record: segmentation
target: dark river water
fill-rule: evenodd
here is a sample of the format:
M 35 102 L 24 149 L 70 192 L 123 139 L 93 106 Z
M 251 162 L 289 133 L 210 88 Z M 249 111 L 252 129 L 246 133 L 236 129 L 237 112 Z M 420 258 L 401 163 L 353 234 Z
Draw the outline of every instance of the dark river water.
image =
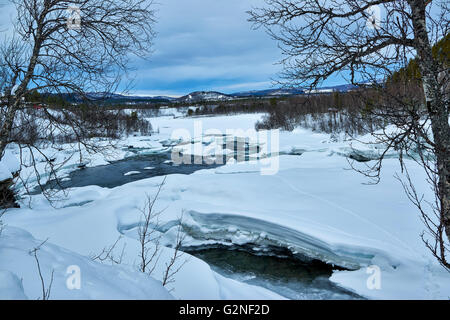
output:
M 58 182 L 52 181 L 46 184 L 45 188 L 58 188 L 81 187 L 91 185 L 98 185 L 96 186 L 111 188 L 119 186 L 135 181 L 158 176 L 163 176 L 171 174 L 190 174 L 199 170 L 217 167 L 219 165 L 197 164 L 192 164 L 174 165 L 171 161 L 171 153 L 160 153 L 158 154 L 152 154 L 138 155 L 131 157 L 105 165 L 93 167 L 88 167 L 71 172 L 68 177 L 71 180 Z M 133 171 L 140 172 L 130 175 L 124 175 Z
M 256 255 L 243 248 L 237 247 L 231 249 L 223 246 L 203 248 L 184 248 L 183 251 L 195 256 L 209 264 L 213 270 L 227 277 L 253 285 L 263 287 L 289 299 L 301 300 L 306 299 L 361 299 L 363 298 L 349 291 L 343 289 L 333 284 L 329 279 L 333 271 L 333 267 L 320 261 L 316 260 L 307 262 L 298 260 L 292 257 L 287 253 L 282 257 L 271 255 Z

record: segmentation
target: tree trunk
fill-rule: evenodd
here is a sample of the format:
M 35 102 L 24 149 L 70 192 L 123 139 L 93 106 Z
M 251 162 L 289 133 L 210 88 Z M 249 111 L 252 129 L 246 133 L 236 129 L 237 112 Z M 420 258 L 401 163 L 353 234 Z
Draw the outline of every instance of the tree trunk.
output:
M 439 73 L 438 62 L 433 59 L 431 47 L 426 28 L 425 12 L 426 6 L 423 0 L 410 1 L 417 53 L 419 58 L 419 62 L 427 108 L 430 118 L 435 147 L 435 151 L 437 170 L 439 181 L 438 187 L 439 191 L 441 221 L 444 227 L 448 239 L 450 240 L 450 127 L 448 121 L 449 113 L 447 100 L 445 96 L 447 93 L 439 84 Z
M 16 110 L 16 109 L 11 106 L 8 106 L 6 115 L 5 120 L 0 129 L 0 160 L 2 159 L 6 146 L 8 143 L 8 139 L 12 129 L 14 121 Z
M 20 107 L 22 102 L 22 97 L 24 97 L 29 83 L 32 77 L 38 61 L 39 53 L 41 49 L 43 39 L 42 38 L 42 24 L 40 24 L 37 29 L 32 54 L 30 58 L 30 61 L 23 79 L 17 89 L 15 93 L 11 93 L 11 88 L 6 96 L 8 101 L 7 110 L 5 120 L 0 129 L 0 160 L 2 159 L 6 146 L 8 143 L 8 139 L 14 124 L 15 114 Z M 43 19 L 48 10 L 49 3 L 46 3 L 45 8 L 40 16 L 39 23 L 42 23 Z M 11 84 L 14 85 L 18 76 L 17 72 Z

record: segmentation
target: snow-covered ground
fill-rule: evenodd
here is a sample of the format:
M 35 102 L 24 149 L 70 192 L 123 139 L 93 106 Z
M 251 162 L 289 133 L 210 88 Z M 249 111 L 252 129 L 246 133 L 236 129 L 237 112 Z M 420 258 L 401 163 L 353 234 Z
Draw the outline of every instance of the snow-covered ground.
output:
M 426 249 L 420 238 L 423 227 L 417 211 L 407 198 L 394 174 L 401 171 L 393 153 L 384 162 L 381 184 L 365 186 L 366 178 L 349 169 L 346 156 L 356 153 L 370 159 L 376 157 L 378 150 L 376 146 L 348 140 L 343 135 L 335 137 L 298 128 L 291 132 L 265 132 L 271 143 L 258 138 L 249 141 L 261 148 L 246 162 L 230 161 L 224 166 L 198 171 L 190 175 L 168 175 L 156 206 L 163 211 L 159 230 L 163 235 L 162 242 L 165 246 L 151 278 L 137 272 L 138 254 L 137 228 L 147 195 L 155 195 L 163 177 L 144 179 L 110 189 L 93 186 L 74 188 L 67 198 L 52 206 L 42 195 L 33 195 L 30 202 L 24 200 L 22 208 L 9 210 L 3 218 L 6 227 L 0 238 L 0 280 L 0 297 L 37 299 L 40 295 L 40 284 L 34 257 L 28 252 L 48 238 L 38 253 L 46 280 L 54 269 L 54 279 L 51 298 L 73 299 L 82 298 L 109 298 L 242 299 L 279 299 L 283 297 L 266 289 L 223 277 L 202 261 L 185 253 L 182 260 L 187 262 L 175 276 L 175 282 L 164 288 L 160 283 L 166 263 L 172 256 L 178 218 L 183 217 L 183 229 L 187 234 L 185 246 L 212 244 L 235 245 L 251 245 L 258 251 L 274 246 L 286 248 L 296 254 L 318 259 L 350 270 L 335 271 L 330 279 L 340 286 L 368 298 L 393 299 L 447 299 L 450 295 L 450 274 L 441 267 Z M 129 146 L 141 153 L 154 153 L 173 150 L 187 154 L 213 156 L 223 144 L 224 137 L 243 134 L 235 130 L 252 129 L 262 114 L 190 118 L 166 116 L 149 119 L 157 133 L 149 137 L 132 136 L 120 141 L 112 154 L 117 160 L 132 155 Z M 112 266 L 93 261 L 88 257 L 113 244 L 121 234 L 119 251 L 125 246 L 122 264 Z M 419 191 L 430 197 L 423 172 L 415 163 L 406 159 Z M 81 288 L 72 290 L 67 289 L 67 267 L 77 265 L 81 273 Z M 108 158 L 98 155 L 89 157 L 89 167 L 106 163 Z M 64 165 L 65 174 L 76 168 L 76 160 L 71 159 Z M 367 285 L 377 275 L 380 286 Z M 64 152 L 53 151 L 56 157 L 64 158 Z M 275 169 L 267 173 L 267 166 Z M 25 168 L 21 174 L 30 174 Z M 371 137 L 361 137 L 368 142 Z M 11 154 L 18 151 L 11 147 Z
M 0 163 L 0 181 L 2 181 L 13 178 L 13 174 L 19 171 L 20 169 L 20 164 L 14 154 L 9 150 L 5 150 L 5 152 Z

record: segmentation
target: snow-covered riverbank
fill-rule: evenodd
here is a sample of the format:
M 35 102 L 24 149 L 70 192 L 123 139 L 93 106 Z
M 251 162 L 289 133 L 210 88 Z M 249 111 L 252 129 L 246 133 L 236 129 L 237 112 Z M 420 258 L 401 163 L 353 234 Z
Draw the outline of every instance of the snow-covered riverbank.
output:
M 334 137 L 299 128 L 291 132 L 279 132 L 279 151 L 270 158 L 277 162 L 278 171 L 272 175 L 261 175 L 263 163 L 256 161 L 229 163 L 223 166 L 198 171 L 190 175 L 168 175 L 157 205 L 158 209 L 165 209 L 161 219 L 164 249 L 160 262 L 152 276 L 160 281 L 165 263 L 170 257 L 175 234 L 175 223 L 182 214 L 184 231 L 188 234 L 186 245 L 232 244 L 253 246 L 256 252 L 273 246 L 285 248 L 300 256 L 313 258 L 353 270 L 334 272 L 330 280 L 341 286 L 368 298 L 393 299 L 446 299 L 450 294 L 450 276 L 431 256 L 420 239 L 423 226 L 416 210 L 408 200 L 394 174 L 400 170 L 394 154 L 386 160 L 381 183 L 377 185 L 363 185 L 368 180 L 350 169 L 346 157 L 355 152 L 352 147 L 369 159 L 377 154 L 377 148 L 353 141 L 346 141 L 344 136 Z M 39 297 L 38 273 L 29 252 L 39 241 L 33 239 L 49 240 L 42 250 L 43 269 L 48 277 L 51 270 L 55 270 L 53 298 L 166 298 L 170 296 L 161 285 L 151 279 L 145 282 L 135 268 L 138 252 L 137 227 L 147 194 L 154 195 L 163 177 L 155 177 L 125 184 L 111 189 L 89 186 L 73 189 L 67 198 L 56 204 L 59 209 L 54 208 L 40 195 L 32 196 L 30 207 L 9 210 L 3 219 L 7 227 L 0 239 L 0 268 L 10 284 L 31 299 Z M 130 137 L 118 143 L 119 148 L 112 153 L 118 159 L 131 155 L 130 146 L 139 153 L 168 151 L 173 144 L 173 131 L 181 129 L 191 132 L 190 150 L 181 146 L 184 153 L 197 150 L 211 154 L 221 141 L 208 135 L 202 142 L 196 134 L 197 121 L 201 121 L 203 135 L 209 128 L 226 134 L 226 129 L 252 129 L 260 114 L 230 116 L 189 118 L 158 117 L 149 120 L 159 132 L 150 137 Z M 185 266 L 176 274 L 170 295 L 178 299 L 276 299 L 282 297 L 274 292 L 220 276 L 203 261 L 191 256 Z M 126 244 L 124 259 L 120 267 L 103 265 L 89 260 L 88 256 L 114 243 L 119 235 L 124 235 L 119 250 Z M 82 276 L 81 290 L 68 290 L 66 284 L 66 267 L 79 264 Z M 406 160 L 419 192 L 429 195 L 422 170 L 411 161 Z M 381 288 L 374 289 L 367 285 L 367 267 L 373 265 L 381 269 Z M 91 159 L 90 166 L 107 163 L 104 157 L 96 156 Z M 74 162 L 65 164 L 67 172 L 76 167 Z M 195 149 L 206 141 L 209 148 Z M 8 291 L 0 286 L 0 297 Z M 147 295 L 147 287 L 158 288 Z M 17 279 L 23 279 L 21 291 Z

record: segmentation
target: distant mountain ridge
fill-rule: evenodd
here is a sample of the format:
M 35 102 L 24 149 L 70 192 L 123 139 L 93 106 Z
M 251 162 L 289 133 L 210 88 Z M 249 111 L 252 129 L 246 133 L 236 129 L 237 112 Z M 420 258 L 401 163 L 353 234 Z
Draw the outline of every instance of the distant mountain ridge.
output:
M 267 97 L 271 96 L 276 97 L 284 96 L 301 95 L 307 93 L 307 90 L 299 88 L 274 88 L 276 89 L 254 90 L 249 91 L 237 92 L 230 95 L 236 97 Z M 324 92 L 337 91 L 342 92 L 346 92 L 357 88 L 356 86 L 349 84 L 341 85 L 316 88 L 318 89 L 311 91 L 316 93 Z
M 87 98 L 94 101 L 100 101 L 105 104 L 128 104 L 167 103 L 195 103 L 221 101 L 228 101 L 236 99 L 255 98 L 260 98 L 279 97 L 301 95 L 308 93 L 327 93 L 335 91 L 344 92 L 357 88 L 356 86 L 350 84 L 322 87 L 309 92 L 299 88 L 279 88 L 260 90 L 254 90 L 238 92 L 227 94 L 216 91 L 195 91 L 181 97 L 177 98 L 165 96 L 136 96 L 113 93 L 94 92 L 85 94 Z M 83 101 L 83 97 L 77 94 L 64 94 L 58 95 L 68 102 L 78 103 Z
M 79 103 L 83 102 L 86 98 L 92 101 L 100 101 L 106 104 L 132 103 L 138 103 L 155 102 L 153 103 L 164 102 L 169 103 L 177 100 L 177 98 L 170 97 L 166 96 L 136 96 L 119 94 L 115 93 L 95 92 L 86 93 L 85 97 L 78 94 L 72 93 L 64 93 L 56 95 L 61 97 L 66 101 L 73 103 Z M 45 94 L 42 96 L 56 96 L 51 94 Z
M 221 101 L 232 100 L 237 98 L 266 97 L 275 97 L 288 96 L 301 95 L 308 92 L 299 88 L 273 88 L 275 89 L 255 90 L 245 91 L 228 94 L 216 91 L 196 91 L 175 100 L 178 102 L 191 102 L 214 101 Z M 310 93 L 321 93 L 337 91 L 342 92 L 346 92 L 357 88 L 356 86 L 349 84 L 339 85 L 318 88 Z

